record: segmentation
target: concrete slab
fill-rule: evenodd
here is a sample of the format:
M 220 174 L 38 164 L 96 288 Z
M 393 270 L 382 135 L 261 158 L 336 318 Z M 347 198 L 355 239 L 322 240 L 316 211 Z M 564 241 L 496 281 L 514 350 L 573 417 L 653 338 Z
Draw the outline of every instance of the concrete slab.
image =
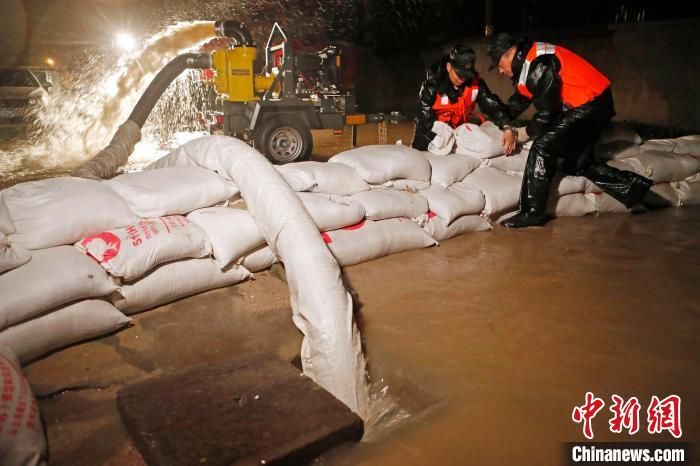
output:
M 359 441 L 363 432 L 362 420 L 335 398 L 287 363 L 265 356 L 254 355 L 239 357 L 229 362 L 198 367 L 184 372 L 160 376 L 122 389 L 117 395 L 117 404 L 128 432 L 148 465 L 183 466 L 196 464 L 225 465 L 302 464 L 313 459 L 324 451 L 346 441 Z

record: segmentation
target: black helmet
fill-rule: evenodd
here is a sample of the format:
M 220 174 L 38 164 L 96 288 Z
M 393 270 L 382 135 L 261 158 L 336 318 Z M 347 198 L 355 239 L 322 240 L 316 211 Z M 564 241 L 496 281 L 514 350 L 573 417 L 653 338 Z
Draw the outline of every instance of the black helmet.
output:
M 492 61 L 492 63 L 489 70 L 493 69 L 498 66 L 500 60 L 503 54 L 507 52 L 512 46 L 516 45 L 517 41 L 514 37 L 507 33 L 501 33 L 494 36 L 494 37 L 488 47 L 488 54 Z
M 457 74 L 461 79 L 468 80 L 472 79 L 475 75 L 474 66 L 476 56 L 474 50 L 467 46 L 461 44 L 453 47 L 450 52 L 448 61 L 452 66 Z

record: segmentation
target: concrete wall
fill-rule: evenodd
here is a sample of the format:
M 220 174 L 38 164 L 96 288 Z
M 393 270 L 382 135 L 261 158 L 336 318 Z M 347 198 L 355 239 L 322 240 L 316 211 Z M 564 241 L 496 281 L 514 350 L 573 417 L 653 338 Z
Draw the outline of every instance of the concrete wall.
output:
M 611 79 L 618 120 L 635 120 L 645 123 L 681 128 L 693 132 L 700 132 L 700 42 L 697 38 L 700 27 L 700 19 L 683 21 L 611 26 L 605 30 L 553 32 L 532 35 L 534 39 L 546 40 L 567 47 L 584 57 Z M 397 109 L 409 114 L 413 114 L 425 66 L 447 52 L 452 44 L 441 47 L 387 56 L 381 65 L 376 59 L 368 67 L 360 66 L 360 74 L 374 78 L 358 83 L 358 92 L 363 109 L 367 111 Z M 486 43 L 483 37 L 462 40 L 477 51 L 477 68 L 491 89 L 505 100 L 514 92 L 509 79 L 498 75 L 497 70 L 487 72 L 489 60 L 486 54 Z

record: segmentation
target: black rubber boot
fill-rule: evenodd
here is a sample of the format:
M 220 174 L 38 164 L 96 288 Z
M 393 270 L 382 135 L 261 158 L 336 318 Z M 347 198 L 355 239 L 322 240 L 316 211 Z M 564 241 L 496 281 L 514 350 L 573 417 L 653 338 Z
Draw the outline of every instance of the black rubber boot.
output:
M 548 218 L 544 216 L 536 215 L 531 213 L 525 212 L 520 212 L 512 217 L 501 222 L 501 225 L 506 228 L 521 228 L 537 226 L 541 226 L 545 225 L 548 220 Z
M 622 202 L 628 209 L 640 203 L 644 206 L 644 199 L 653 184 L 652 180 L 639 175 L 636 175 L 631 181 L 626 198 Z
M 553 157 L 545 155 L 539 145 L 534 143 L 528 156 L 521 189 L 519 204 L 519 213 L 512 217 L 503 221 L 501 225 L 507 228 L 523 228 L 533 226 L 542 226 L 549 220 L 545 215 L 551 183 L 556 171 L 556 161 Z

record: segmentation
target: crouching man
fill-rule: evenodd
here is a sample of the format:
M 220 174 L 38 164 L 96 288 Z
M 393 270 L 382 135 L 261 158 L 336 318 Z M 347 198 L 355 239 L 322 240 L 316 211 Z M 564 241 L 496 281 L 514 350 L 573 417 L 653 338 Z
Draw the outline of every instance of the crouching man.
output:
M 493 94 L 475 70 L 475 52 L 466 45 L 457 45 L 445 56 L 431 65 L 426 72 L 426 77 L 421 86 L 419 101 L 416 113 L 416 124 L 412 147 L 419 150 L 425 151 L 436 136 L 432 131 L 433 123 L 439 121 L 446 123 L 454 129 L 463 124 L 468 123 L 477 103 L 481 111 L 487 115 L 500 127 L 504 130 L 503 142 L 504 153 L 508 155 L 513 152 L 517 144 L 514 131 L 510 125 L 510 116 L 507 108 L 497 95 Z
M 532 103 L 537 111 L 527 127 L 517 128 L 518 142 L 534 139 L 527 162 L 520 196 L 519 213 L 501 223 L 504 227 L 513 228 L 544 225 L 547 220 L 545 214 L 551 183 L 558 169 L 567 175 L 585 176 L 628 208 L 639 203 L 652 185 L 651 180 L 631 172 L 618 170 L 596 160 L 593 154 L 593 146 L 615 113 L 609 80 L 588 62 L 574 53 L 560 46 L 523 39 L 517 40 L 508 34 L 498 34 L 491 42 L 488 52 L 492 60 L 491 69 L 498 67 L 500 74 L 511 78 L 516 91 L 507 103 L 511 117 L 516 118 Z

